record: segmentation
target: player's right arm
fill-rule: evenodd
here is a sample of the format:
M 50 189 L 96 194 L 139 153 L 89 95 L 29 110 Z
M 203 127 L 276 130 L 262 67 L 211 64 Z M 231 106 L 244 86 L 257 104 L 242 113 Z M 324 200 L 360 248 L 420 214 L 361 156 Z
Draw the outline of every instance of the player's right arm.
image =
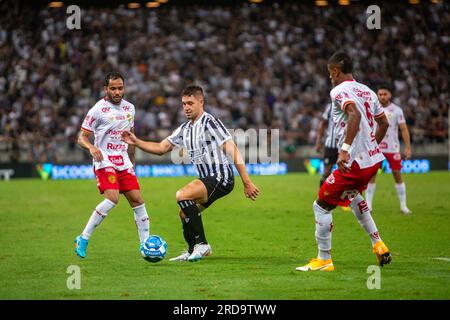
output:
M 380 143 L 383 139 L 388 129 L 389 125 L 388 119 L 384 113 L 380 114 L 382 115 L 376 116 L 374 117 L 376 122 L 377 122 L 377 127 L 375 135 L 376 140 L 377 144 L 381 144 Z
M 78 136 L 78 140 L 77 143 L 83 148 L 89 151 L 95 162 L 100 162 L 103 160 L 103 156 L 100 150 L 93 145 L 90 141 L 89 139 L 92 134 L 92 133 L 85 130 L 81 129 Z
M 402 137 L 405 144 L 405 159 L 409 159 L 411 156 L 411 149 L 410 136 L 408 128 L 405 122 L 399 125 L 399 126 Z
M 135 136 L 135 134 L 125 129 L 122 134 L 122 140 L 130 145 L 134 145 L 144 151 L 150 153 L 158 155 L 162 155 L 169 152 L 173 149 L 173 145 L 166 139 L 158 143 L 158 142 L 145 141 L 140 139 Z

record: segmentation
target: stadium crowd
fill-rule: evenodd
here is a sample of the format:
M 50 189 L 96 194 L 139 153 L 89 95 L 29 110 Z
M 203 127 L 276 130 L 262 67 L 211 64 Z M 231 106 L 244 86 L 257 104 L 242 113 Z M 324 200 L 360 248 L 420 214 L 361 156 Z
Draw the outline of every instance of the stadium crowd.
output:
M 293 153 L 303 145 L 313 145 L 321 113 L 329 99 L 330 85 L 325 62 L 336 49 L 345 49 L 354 57 L 356 79 L 375 88 L 380 83 L 391 83 L 396 101 L 403 109 L 410 129 L 413 144 L 447 141 L 448 129 L 450 50 L 450 16 L 448 3 L 411 6 L 391 1 L 382 5 L 381 30 L 369 30 L 366 25 L 366 6 L 360 5 L 319 7 L 291 2 L 267 5 L 240 4 L 227 6 L 165 5 L 155 10 L 144 8 L 133 10 L 125 7 L 105 8 L 81 8 L 81 30 L 69 30 L 66 26 L 66 8 L 46 8 L 35 10 L 15 6 L 15 10 L 7 10 L 8 2 L 0 4 L 2 15 L 0 27 L 0 140 L 11 150 L 11 161 L 18 161 L 22 152 L 26 152 L 28 161 L 59 161 L 58 152 L 65 143 L 75 148 L 77 134 L 84 115 L 103 95 L 103 77 L 108 71 L 117 70 L 126 75 L 126 96 L 137 108 L 135 123 L 138 136 L 158 140 L 165 137 L 184 120 L 179 95 L 184 86 L 193 82 L 205 87 L 207 95 L 207 109 L 231 128 L 280 128 L 283 151 Z

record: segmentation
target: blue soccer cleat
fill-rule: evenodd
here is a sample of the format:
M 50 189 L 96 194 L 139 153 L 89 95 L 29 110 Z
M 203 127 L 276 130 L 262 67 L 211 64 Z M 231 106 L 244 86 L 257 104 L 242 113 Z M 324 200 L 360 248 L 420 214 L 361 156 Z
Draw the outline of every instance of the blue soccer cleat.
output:
M 74 242 L 76 243 L 76 247 L 75 252 L 79 257 L 84 258 L 85 258 L 86 254 L 86 250 L 88 245 L 88 240 L 84 239 L 81 235 L 77 237 Z

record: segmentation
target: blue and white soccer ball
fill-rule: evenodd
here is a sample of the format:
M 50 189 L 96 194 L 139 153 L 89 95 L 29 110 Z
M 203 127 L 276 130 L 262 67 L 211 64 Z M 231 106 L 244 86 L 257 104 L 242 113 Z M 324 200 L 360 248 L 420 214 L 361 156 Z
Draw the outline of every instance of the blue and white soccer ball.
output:
M 162 237 L 155 235 L 149 235 L 143 242 L 140 247 L 140 252 L 143 258 L 148 261 L 154 263 L 161 261 L 165 256 L 167 252 L 167 245 L 165 241 Z

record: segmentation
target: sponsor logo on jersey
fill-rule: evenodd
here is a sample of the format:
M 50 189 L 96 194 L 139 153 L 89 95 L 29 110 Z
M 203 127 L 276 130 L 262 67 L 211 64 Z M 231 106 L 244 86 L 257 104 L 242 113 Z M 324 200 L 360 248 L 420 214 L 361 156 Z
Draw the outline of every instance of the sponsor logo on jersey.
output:
M 368 91 L 363 91 L 355 87 L 354 86 L 353 90 L 358 97 L 360 97 L 364 98 L 368 101 L 369 101 L 373 100 L 371 98 L 371 93 Z
M 122 156 L 118 155 L 119 156 L 108 156 L 109 161 L 114 164 L 118 166 L 124 165 L 124 161 Z
M 110 109 L 112 108 L 108 107 L 104 107 L 100 110 L 104 113 L 110 112 Z
M 369 156 L 372 157 L 377 154 L 381 152 L 379 148 L 377 147 L 376 146 L 373 150 L 369 150 L 368 153 Z
M 126 144 L 119 144 L 107 143 L 107 150 L 110 150 L 121 151 L 126 149 Z
M 201 148 L 190 150 L 188 150 L 188 153 L 192 163 L 195 164 L 201 164 L 206 153 L 206 149 L 203 147 Z
M 105 133 L 108 135 L 121 135 L 123 132 L 123 130 L 116 130 L 110 129 Z
M 112 116 L 108 117 L 108 119 L 110 122 L 123 120 L 127 120 L 126 116 L 124 115 L 115 115 L 117 116 Z

